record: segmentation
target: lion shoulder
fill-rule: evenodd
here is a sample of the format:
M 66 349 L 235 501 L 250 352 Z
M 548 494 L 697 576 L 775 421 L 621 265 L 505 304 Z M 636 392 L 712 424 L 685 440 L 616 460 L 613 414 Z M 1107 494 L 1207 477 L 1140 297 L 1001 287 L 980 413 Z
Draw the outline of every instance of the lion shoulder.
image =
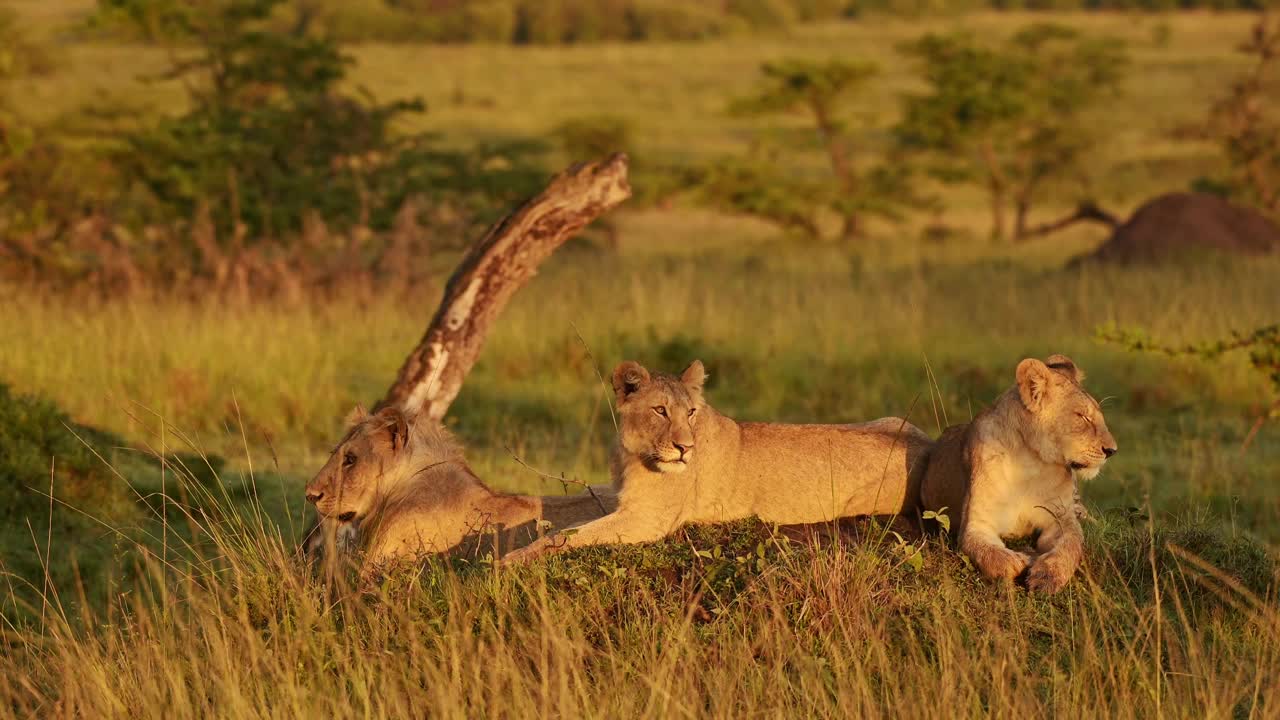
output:
M 924 509 L 935 511 L 947 510 L 949 515 L 958 516 L 962 510 L 967 494 L 971 476 L 970 443 L 973 423 L 964 423 L 947 427 L 933 446 L 929 454 L 921 490 L 921 501 Z

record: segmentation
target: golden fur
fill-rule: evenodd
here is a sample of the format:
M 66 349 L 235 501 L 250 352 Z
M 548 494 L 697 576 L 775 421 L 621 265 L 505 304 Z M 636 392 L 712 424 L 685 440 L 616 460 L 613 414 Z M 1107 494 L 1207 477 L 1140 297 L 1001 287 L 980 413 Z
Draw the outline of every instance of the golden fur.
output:
M 619 494 L 618 511 L 578 527 L 574 533 L 545 538 L 507 557 L 511 560 L 524 559 L 552 550 L 595 544 L 647 542 L 661 538 L 687 523 L 727 521 L 752 516 L 777 524 L 812 523 L 859 515 L 892 515 L 915 508 L 929 437 L 903 419 L 890 418 L 850 425 L 793 425 L 738 422 L 719 413 L 703 400 L 704 367 L 697 360 L 679 377 L 650 373 L 636 362 L 621 363 L 614 372 L 613 379 L 621 428 L 612 463 L 612 475 Z
M 1013 580 L 1026 571 L 1029 590 L 1052 593 L 1062 588 L 1073 576 L 1083 554 L 1083 536 L 1076 510 L 1076 481 L 1094 478 L 1117 447 L 1097 401 L 1082 388 L 1083 372 L 1066 356 L 1054 355 L 1045 361 L 1024 358 L 1016 369 L 1016 384 L 970 422 L 946 429 L 931 453 L 921 493 L 924 510 L 948 510 L 960 548 L 986 577 L 993 580 Z M 1003 540 L 1037 535 L 1035 556 L 1007 549 Z
M 617 506 L 613 490 L 603 487 L 573 496 L 532 497 L 497 493 L 487 487 L 468 467 L 459 444 L 436 422 L 415 422 L 392 407 L 372 415 L 358 413 L 352 426 L 315 478 L 307 485 L 306 494 L 321 516 L 357 529 L 366 568 L 376 568 L 396 560 L 426 554 L 455 551 L 480 535 L 496 533 L 495 555 L 532 541 L 547 524 L 556 529 L 600 517 Z

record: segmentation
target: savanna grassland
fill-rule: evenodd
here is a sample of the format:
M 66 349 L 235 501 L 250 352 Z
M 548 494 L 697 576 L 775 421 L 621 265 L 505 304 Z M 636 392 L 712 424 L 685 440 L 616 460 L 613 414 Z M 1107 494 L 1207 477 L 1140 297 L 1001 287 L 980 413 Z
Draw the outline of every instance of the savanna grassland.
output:
M 1095 340 L 1099 326 L 1138 326 L 1173 344 L 1212 339 L 1275 322 L 1280 313 L 1280 259 L 1207 258 L 1155 267 L 1067 266 L 1106 235 L 1091 226 L 1024 243 L 987 241 L 985 199 L 977 190 L 944 187 L 942 214 L 877 225 L 857 244 L 797 240 L 772 226 L 675 201 L 616 213 L 617 248 L 593 235 L 562 248 L 502 314 L 448 418 L 479 476 L 504 491 L 564 492 L 523 465 L 590 482 L 606 482 L 612 395 L 598 377 L 624 358 L 674 372 L 699 357 L 711 372 L 707 399 L 736 419 L 835 422 L 904 414 L 931 433 L 970 417 L 1010 384 L 1019 358 L 1065 352 L 1087 371 L 1121 451 L 1082 493 L 1097 521 L 1089 526 L 1086 566 L 1064 593 L 1048 598 L 985 585 L 944 540 L 900 538 L 872 524 L 835 543 L 789 539 L 757 523 L 694 529 L 651 547 L 589 550 L 523 569 L 495 571 L 482 559 L 433 564 L 372 594 L 324 587 L 300 567 L 293 550 L 308 519 L 300 488 L 327 456 L 352 405 L 376 401 L 425 327 L 458 252 L 423 257 L 433 283 L 404 298 L 377 294 L 242 304 L 143 295 L 115 300 L 0 285 L 0 383 L 54 401 L 97 457 L 40 460 L 51 468 L 24 490 L 96 477 L 120 493 L 94 505 L 5 520 L 0 715 L 43 717 L 531 716 L 600 717 L 889 716 L 1280 717 L 1280 621 L 1275 553 L 1280 527 L 1280 424 L 1268 423 L 1242 448 L 1270 387 L 1240 356 L 1211 363 L 1135 354 Z M 883 71 L 854 112 L 887 124 L 914 78 L 894 46 L 932 28 L 1008 34 L 1042 15 L 981 13 L 929 18 L 874 17 L 693 44 L 615 44 L 567 47 L 365 45 L 353 47 L 353 81 L 385 99 L 419 94 L 429 102 L 421 127 L 465 142 L 547 133 L 566 119 L 608 110 L 633 124 L 636 162 L 684 160 L 744 149 L 759 135 L 804 135 L 803 118 L 742 118 L 725 113 L 728 99 L 747 90 L 760 62 L 783 56 L 869 58 Z M 1094 119 L 1106 131 L 1091 174 L 1096 197 L 1124 213 L 1159 192 L 1180 189 L 1221 162 L 1212 144 L 1173 138 L 1244 65 L 1232 49 L 1250 25 L 1247 15 L 1053 14 L 1054 20 L 1127 39 L 1133 63 L 1123 95 Z M 103 98 L 169 113 L 184 102 L 180 86 L 139 80 L 163 68 L 164 51 L 116 42 L 69 41 L 54 71 L 18 88 L 35 120 L 52 120 Z M 12 2 L 40 32 L 56 37 L 84 3 Z M 823 167 L 817 143 L 784 160 L 799 174 Z M 921 238 L 926 221 L 958 229 L 943 242 Z M 98 517 L 69 536 L 63 518 Z M 865 147 L 876 154 L 884 139 L 869 129 Z M 1044 214 L 1071 206 L 1067 193 Z

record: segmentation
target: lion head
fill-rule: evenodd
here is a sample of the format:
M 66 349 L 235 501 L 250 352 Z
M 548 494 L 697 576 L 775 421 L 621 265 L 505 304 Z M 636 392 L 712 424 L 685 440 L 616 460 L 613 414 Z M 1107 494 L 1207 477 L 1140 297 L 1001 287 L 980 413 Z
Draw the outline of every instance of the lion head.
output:
M 624 452 L 636 457 L 650 471 L 665 473 L 679 473 L 685 470 L 695 451 L 695 427 L 704 406 L 702 390 L 706 375 L 703 364 L 695 359 L 679 377 L 658 373 L 652 374 L 641 365 L 633 361 L 622 362 L 613 372 L 613 384 L 620 421 L 620 444 Z
M 1117 451 L 1117 442 L 1107 427 L 1100 405 L 1083 387 L 1084 373 L 1065 355 L 1052 355 L 1044 362 L 1033 358 L 1023 359 L 1016 368 L 1018 395 L 1029 416 L 1030 421 L 1024 436 L 1031 449 L 1046 463 L 1066 466 L 1080 479 L 1091 479 L 1097 475 L 1107 459 Z
M 461 451 L 445 430 L 434 422 L 415 422 L 397 408 L 387 408 L 371 415 L 357 408 L 349 419 L 349 430 L 332 452 L 328 461 L 306 488 L 306 499 L 314 505 L 322 516 L 334 518 L 343 523 L 357 522 L 375 510 L 378 504 L 396 484 L 429 465 L 459 459 Z

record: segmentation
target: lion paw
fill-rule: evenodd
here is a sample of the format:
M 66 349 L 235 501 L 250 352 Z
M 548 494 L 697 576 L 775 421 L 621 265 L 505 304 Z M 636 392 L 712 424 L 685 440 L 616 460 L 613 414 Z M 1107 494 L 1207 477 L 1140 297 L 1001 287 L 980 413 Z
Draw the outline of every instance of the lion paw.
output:
M 1058 592 L 1069 582 L 1074 572 L 1049 559 L 1043 559 L 1032 565 L 1026 580 L 1028 590 L 1033 592 L 1051 594 Z
M 975 558 L 976 563 L 986 578 L 995 581 L 1013 581 L 1026 570 L 1031 561 L 1030 557 L 1024 553 L 1013 551 L 1002 547 L 992 549 Z
M 558 547 L 553 541 L 554 536 L 547 536 L 534 541 L 528 545 L 505 554 L 494 564 L 498 566 L 522 564 L 533 560 L 543 555 L 554 551 Z

